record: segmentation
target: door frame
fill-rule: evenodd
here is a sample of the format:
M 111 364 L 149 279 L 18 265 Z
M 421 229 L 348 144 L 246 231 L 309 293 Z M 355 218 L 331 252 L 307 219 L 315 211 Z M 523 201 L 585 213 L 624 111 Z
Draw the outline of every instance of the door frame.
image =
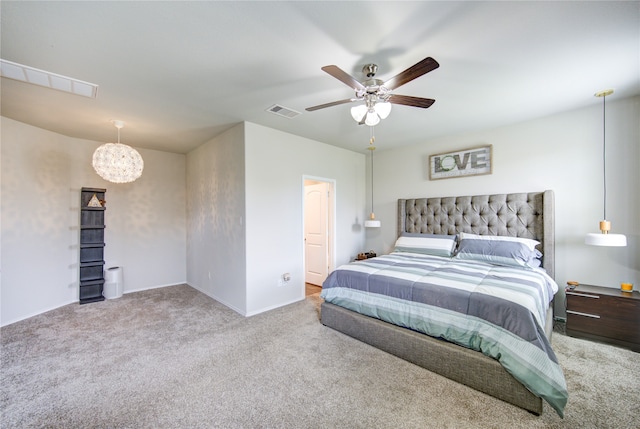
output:
M 336 224 L 335 220 L 336 208 L 336 196 L 337 192 L 335 179 L 326 178 L 317 176 L 307 175 L 303 175 L 301 191 L 302 197 L 302 238 L 301 243 L 303 267 L 302 273 L 306 273 L 306 252 L 304 239 L 305 229 L 305 190 L 307 181 L 328 183 L 329 195 L 327 207 L 327 212 L 328 234 L 327 238 L 328 242 L 327 246 L 328 252 L 327 260 L 328 266 L 328 273 L 330 273 L 335 269 L 336 261 Z M 301 291 L 303 298 L 305 295 L 305 281 L 303 281 Z

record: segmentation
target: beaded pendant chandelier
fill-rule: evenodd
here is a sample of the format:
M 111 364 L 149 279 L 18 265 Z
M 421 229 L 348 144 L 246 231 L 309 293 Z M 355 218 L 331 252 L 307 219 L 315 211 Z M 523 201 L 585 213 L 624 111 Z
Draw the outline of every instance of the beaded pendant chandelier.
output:
M 124 121 L 115 120 L 111 121 L 118 130 L 118 143 L 107 143 L 100 146 L 96 149 L 93 155 L 92 164 L 97 174 L 105 180 L 114 183 L 129 183 L 134 181 L 141 176 L 144 167 L 144 163 L 140 154 L 133 148 L 127 145 L 120 143 L 120 130 L 124 125 Z

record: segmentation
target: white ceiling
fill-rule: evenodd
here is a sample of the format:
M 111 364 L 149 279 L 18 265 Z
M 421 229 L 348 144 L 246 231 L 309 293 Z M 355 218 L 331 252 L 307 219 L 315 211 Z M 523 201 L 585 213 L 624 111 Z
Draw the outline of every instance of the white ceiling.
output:
M 437 99 L 429 110 L 395 105 L 389 117 L 374 128 L 378 150 L 422 142 L 437 137 L 499 126 L 598 103 L 594 92 L 614 87 L 613 99 L 640 94 L 640 1 L 478 2 L 316 2 L 244 1 L 220 2 L 34 2 L 1 0 L 1 58 L 100 85 L 96 100 L 2 78 L 1 115 L 69 136 L 105 142 L 115 140 L 118 133 L 109 120 L 123 119 L 122 142 L 138 147 L 185 153 L 243 120 L 364 153 L 369 140 L 369 127 L 357 125 L 351 118 L 347 104 L 307 113 L 304 108 L 353 96 L 353 90 L 320 69 L 333 63 L 360 80 L 363 64 L 374 63 L 379 66 L 377 78 L 386 80 L 430 55 L 439 62 L 441 67 L 399 88 L 393 93 Z M 302 113 L 291 119 L 277 116 L 265 110 L 275 103 Z

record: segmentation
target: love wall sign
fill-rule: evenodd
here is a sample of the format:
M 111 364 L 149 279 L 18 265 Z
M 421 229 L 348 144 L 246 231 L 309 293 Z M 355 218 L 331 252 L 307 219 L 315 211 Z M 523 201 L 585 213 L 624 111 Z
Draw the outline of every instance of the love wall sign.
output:
M 442 154 L 430 155 L 429 160 L 429 179 L 433 180 L 476 175 L 492 174 L 492 145 L 486 145 Z

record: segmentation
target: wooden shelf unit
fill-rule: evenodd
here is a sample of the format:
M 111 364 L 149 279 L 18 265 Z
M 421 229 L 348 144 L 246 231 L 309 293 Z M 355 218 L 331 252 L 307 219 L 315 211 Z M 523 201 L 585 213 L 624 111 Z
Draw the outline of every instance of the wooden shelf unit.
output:
M 80 245 L 79 268 L 79 303 L 83 304 L 105 300 L 103 294 L 104 280 L 104 231 L 105 210 L 104 203 L 99 207 L 92 207 L 88 205 L 94 195 L 102 202 L 105 198 L 106 189 L 96 188 L 86 188 L 82 187 L 80 198 Z

